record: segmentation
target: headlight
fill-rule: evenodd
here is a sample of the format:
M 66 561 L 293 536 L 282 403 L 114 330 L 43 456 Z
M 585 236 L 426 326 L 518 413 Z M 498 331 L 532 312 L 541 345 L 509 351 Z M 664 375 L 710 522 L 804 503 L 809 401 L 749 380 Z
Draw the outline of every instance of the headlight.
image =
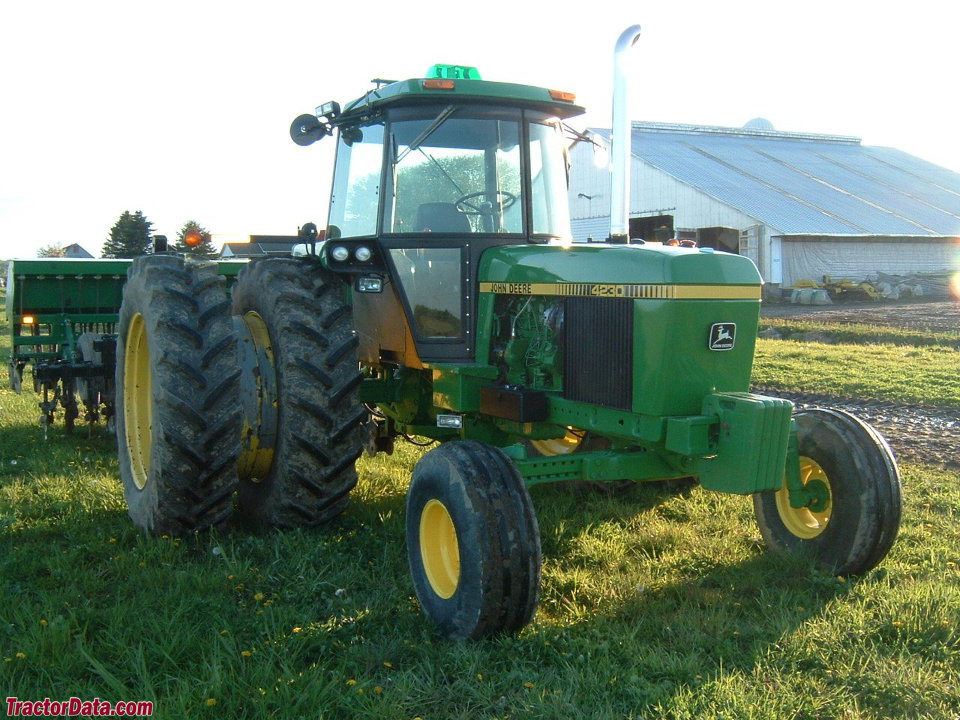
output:
M 349 252 L 347 248 L 343 246 L 334 246 L 331 251 L 331 255 L 334 260 L 340 262 L 346 261 L 349 257 Z
M 372 255 L 370 248 L 363 246 L 358 246 L 355 252 L 355 257 L 357 261 L 364 262 L 369 261 Z

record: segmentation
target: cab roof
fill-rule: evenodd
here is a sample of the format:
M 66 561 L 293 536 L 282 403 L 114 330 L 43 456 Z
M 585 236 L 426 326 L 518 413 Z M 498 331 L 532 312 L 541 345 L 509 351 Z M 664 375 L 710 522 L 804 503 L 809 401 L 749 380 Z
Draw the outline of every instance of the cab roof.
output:
M 494 82 L 471 78 L 438 78 L 434 77 L 396 81 L 371 90 L 362 97 L 347 104 L 340 117 L 340 122 L 366 116 L 388 107 L 416 106 L 420 105 L 461 103 L 501 105 L 538 110 L 560 119 L 566 119 L 583 113 L 585 109 L 575 103 L 575 98 L 572 94 L 538 87 L 510 83 Z

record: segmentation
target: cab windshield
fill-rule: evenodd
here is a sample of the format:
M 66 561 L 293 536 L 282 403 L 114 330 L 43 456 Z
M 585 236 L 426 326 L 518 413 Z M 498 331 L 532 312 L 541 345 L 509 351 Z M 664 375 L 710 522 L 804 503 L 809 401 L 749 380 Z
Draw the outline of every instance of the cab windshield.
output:
M 489 111 L 453 105 L 441 109 L 393 111 L 386 122 L 341 131 L 330 211 L 330 228 L 332 237 L 442 235 L 448 236 L 485 235 L 493 238 L 515 236 L 547 236 L 565 238 L 570 237 L 564 144 L 559 125 L 546 119 L 533 121 L 518 110 Z
M 397 120 L 389 124 L 390 192 L 386 199 L 383 233 L 504 234 L 523 234 L 520 127 L 519 119 L 506 119 L 457 117 L 457 109 L 450 107 L 433 117 Z

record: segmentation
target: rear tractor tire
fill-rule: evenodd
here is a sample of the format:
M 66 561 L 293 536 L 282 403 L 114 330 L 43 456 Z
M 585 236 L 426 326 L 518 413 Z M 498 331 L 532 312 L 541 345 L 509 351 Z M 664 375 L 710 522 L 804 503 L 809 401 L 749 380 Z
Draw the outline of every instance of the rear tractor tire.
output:
M 778 490 L 758 493 L 753 496 L 755 513 L 760 531 L 769 549 L 778 554 L 811 556 L 823 568 L 838 575 L 860 575 L 875 567 L 891 548 L 898 532 L 902 510 L 901 482 L 895 459 L 888 445 L 875 429 L 852 415 L 836 410 L 814 408 L 796 413 L 801 479 L 806 486 L 815 483 L 821 499 L 813 507 L 791 508 L 786 486 Z
M 539 598 L 541 558 L 539 531 L 532 502 L 518 470 L 501 450 L 475 441 L 455 441 L 444 444 L 424 455 L 415 467 L 406 502 L 406 543 L 414 588 L 425 615 L 437 625 L 441 633 L 452 639 L 475 639 L 496 634 L 517 632 L 532 620 Z
M 266 258 L 254 260 L 242 270 L 233 291 L 234 324 L 241 338 L 255 347 L 257 358 L 252 374 L 244 367 L 244 401 L 249 407 L 251 393 L 257 394 L 256 410 L 245 412 L 245 423 L 240 464 L 239 512 L 246 523 L 254 528 L 314 526 L 338 516 L 346 507 L 357 480 L 355 464 L 364 446 L 364 426 L 369 413 L 359 400 L 358 338 L 352 327 L 351 306 L 345 301 L 343 281 L 311 259 Z
M 136 525 L 153 534 L 185 535 L 220 524 L 230 516 L 236 483 L 236 461 L 239 451 L 240 416 L 236 401 L 239 389 L 235 342 L 224 285 L 214 264 L 189 264 L 176 255 L 156 255 L 136 259 L 129 270 L 120 311 L 115 381 L 116 393 L 116 429 L 120 470 L 129 515 Z

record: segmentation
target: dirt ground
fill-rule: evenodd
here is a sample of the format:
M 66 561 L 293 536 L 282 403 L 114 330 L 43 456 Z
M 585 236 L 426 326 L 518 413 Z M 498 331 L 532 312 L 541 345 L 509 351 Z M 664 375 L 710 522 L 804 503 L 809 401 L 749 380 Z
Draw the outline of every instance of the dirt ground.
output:
M 960 301 L 952 300 L 924 301 L 915 300 L 879 303 L 875 302 L 861 302 L 819 306 L 792 304 L 762 304 L 761 317 L 784 317 L 805 316 L 820 322 L 862 323 L 940 332 L 960 330 Z
M 877 428 L 887 439 L 898 459 L 929 464 L 951 470 L 960 470 L 960 408 L 929 407 L 877 401 L 865 401 L 860 399 L 797 393 L 780 393 L 771 389 L 757 387 L 756 392 L 787 397 L 800 408 L 813 406 L 832 407 L 852 412 Z M 862 323 L 937 332 L 960 330 L 960 301 L 919 301 L 881 303 L 847 303 L 829 306 L 808 306 L 788 304 L 765 304 L 761 310 L 762 317 L 791 317 L 804 316 L 821 322 Z

